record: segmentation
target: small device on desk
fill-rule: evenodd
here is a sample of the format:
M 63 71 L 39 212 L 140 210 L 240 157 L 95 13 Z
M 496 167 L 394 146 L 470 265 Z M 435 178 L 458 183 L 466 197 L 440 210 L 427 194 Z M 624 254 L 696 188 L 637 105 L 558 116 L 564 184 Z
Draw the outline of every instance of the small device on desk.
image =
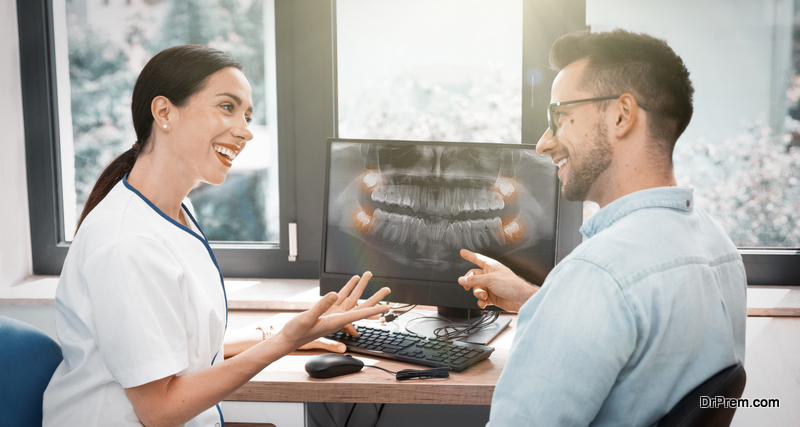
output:
M 354 275 L 369 271 L 374 275 L 362 295 L 365 299 L 384 286 L 391 288 L 391 301 L 437 307 L 441 318 L 461 322 L 483 316 L 475 297 L 458 284 L 457 279 L 476 266 L 461 258 L 458 251 L 463 248 L 496 259 L 533 284 L 540 284 L 559 259 L 580 242 L 579 228 L 582 204 L 564 201 L 560 196 L 557 168 L 548 157 L 537 154 L 533 144 L 497 144 L 452 142 L 328 139 L 320 277 L 320 295 L 339 290 Z M 485 345 L 509 323 L 506 318 L 489 336 L 457 338 L 473 344 L 456 342 L 459 351 L 478 352 L 478 359 L 488 357 L 492 350 Z M 380 352 L 376 356 L 411 359 L 434 366 L 428 346 L 420 348 L 416 342 L 412 345 L 424 358 L 405 354 Z M 354 351 L 369 352 L 354 341 L 343 341 Z M 455 363 L 462 369 L 475 361 L 471 354 L 466 365 Z M 571 232 L 560 233 L 562 226 Z
M 349 355 L 343 354 L 329 353 L 315 356 L 308 360 L 304 368 L 311 377 L 320 379 L 329 378 L 360 372 L 364 366 L 364 362 Z

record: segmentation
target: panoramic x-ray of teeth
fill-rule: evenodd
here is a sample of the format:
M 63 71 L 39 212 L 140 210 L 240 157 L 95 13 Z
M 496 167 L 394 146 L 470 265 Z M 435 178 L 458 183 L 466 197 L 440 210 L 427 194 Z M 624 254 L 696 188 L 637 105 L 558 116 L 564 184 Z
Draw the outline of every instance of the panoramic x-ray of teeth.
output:
M 336 260 L 359 271 L 359 261 L 367 268 L 375 268 L 376 263 L 385 269 L 397 271 L 397 277 L 409 277 L 408 267 L 415 269 L 421 277 L 462 274 L 472 266 L 459 257 L 459 250 L 463 248 L 498 258 L 511 253 L 530 249 L 537 244 L 552 245 L 555 228 L 551 214 L 544 216 L 545 208 L 553 212 L 556 188 L 552 163 L 536 154 L 533 149 L 514 149 L 506 147 L 422 144 L 353 143 L 337 142 L 331 147 L 327 242 L 329 253 L 341 244 L 348 254 L 358 254 L 355 260 Z

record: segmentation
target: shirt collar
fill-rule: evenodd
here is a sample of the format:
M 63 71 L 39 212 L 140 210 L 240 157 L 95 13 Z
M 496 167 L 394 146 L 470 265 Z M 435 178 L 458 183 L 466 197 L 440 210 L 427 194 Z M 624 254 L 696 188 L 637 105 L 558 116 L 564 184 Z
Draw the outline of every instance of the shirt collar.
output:
M 626 195 L 610 203 L 596 213 L 581 226 L 580 231 L 585 237 L 589 238 L 609 227 L 619 220 L 632 212 L 640 209 L 657 207 L 662 208 L 669 208 L 687 211 L 693 210 L 693 187 L 659 187 L 639 191 Z

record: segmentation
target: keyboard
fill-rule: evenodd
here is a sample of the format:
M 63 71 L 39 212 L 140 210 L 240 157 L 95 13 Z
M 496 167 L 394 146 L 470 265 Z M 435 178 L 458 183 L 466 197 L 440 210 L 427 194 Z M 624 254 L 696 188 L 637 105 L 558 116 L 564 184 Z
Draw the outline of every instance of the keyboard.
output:
M 355 337 L 345 334 L 340 331 L 329 335 L 326 338 L 346 344 L 349 351 L 394 360 L 431 367 L 446 367 L 455 372 L 459 372 L 476 363 L 489 357 L 494 350 L 493 347 L 458 341 L 446 341 L 442 339 L 430 339 L 407 333 L 399 332 L 391 332 L 383 328 L 355 325 L 360 337 Z

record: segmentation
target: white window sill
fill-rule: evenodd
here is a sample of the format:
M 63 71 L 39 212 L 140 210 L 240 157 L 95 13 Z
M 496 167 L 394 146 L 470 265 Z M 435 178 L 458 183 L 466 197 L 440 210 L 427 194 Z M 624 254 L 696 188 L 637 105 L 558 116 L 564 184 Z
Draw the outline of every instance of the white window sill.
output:
M 319 281 L 314 279 L 226 279 L 225 283 L 228 300 L 228 309 L 233 310 L 261 310 L 300 311 L 309 309 L 319 298 Z M 748 291 L 748 316 L 763 317 L 800 317 L 800 287 L 774 286 L 749 286 Z M 54 300 L 58 277 L 54 276 L 32 276 L 19 284 L 7 289 L 0 289 L 0 305 L 54 305 Z
M 265 310 L 300 311 L 309 309 L 319 298 L 319 281 L 304 279 L 226 279 L 225 283 L 228 300 L 228 308 L 232 310 Z M 0 289 L 0 305 L 54 305 L 55 294 L 58 281 L 58 276 L 31 276 L 19 284 L 6 289 Z

